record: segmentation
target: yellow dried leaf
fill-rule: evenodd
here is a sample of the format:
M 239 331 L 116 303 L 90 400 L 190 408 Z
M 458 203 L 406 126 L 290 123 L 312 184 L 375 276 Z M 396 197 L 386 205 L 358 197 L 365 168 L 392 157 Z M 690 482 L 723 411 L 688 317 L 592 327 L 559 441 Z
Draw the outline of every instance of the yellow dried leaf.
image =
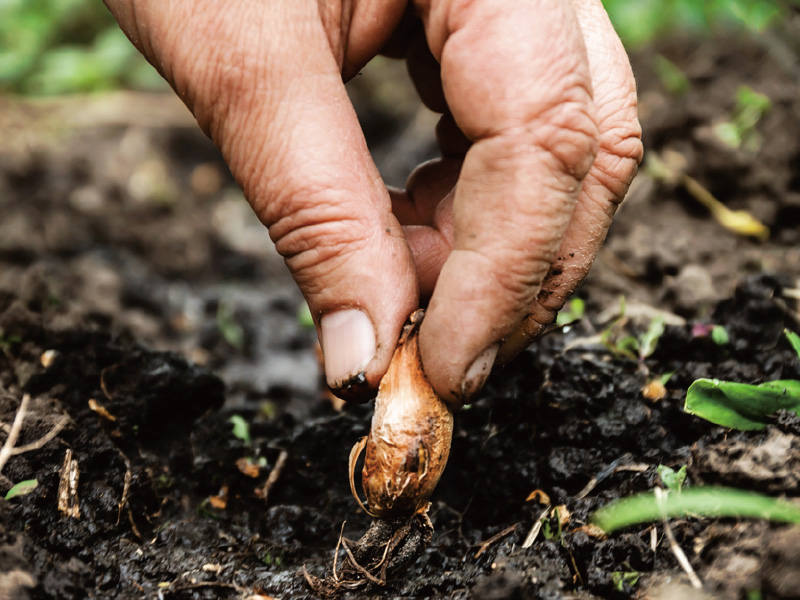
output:
M 255 478 L 259 477 L 260 473 L 260 467 L 256 464 L 249 458 L 244 457 L 237 460 L 236 463 L 237 468 L 247 477 Z
M 549 495 L 545 492 L 539 489 L 536 489 L 530 493 L 526 499 L 526 502 L 535 501 L 540 504 L 545 505 L 551 504 Z
M 590 523 L 576 529 L 575 531 L 580 531 L 585 533 L 591 537 L 599 539 L 605 539 L 608 537 L 605 531 L 596 525 L 591 523 Z

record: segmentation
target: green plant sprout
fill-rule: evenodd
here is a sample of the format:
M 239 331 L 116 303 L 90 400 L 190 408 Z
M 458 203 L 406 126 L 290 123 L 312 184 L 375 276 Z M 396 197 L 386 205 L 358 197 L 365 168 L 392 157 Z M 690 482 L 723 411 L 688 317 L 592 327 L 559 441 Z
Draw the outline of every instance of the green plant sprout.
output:
M 620 302 L 620 309 L 619 316 L 601 334 L 601 343 L 613 354 L 643 364 L 645 360 L 653 354 L 660 338 L 663 334 L 665 329 L 665 321 L 663 316 L 659 315 L 652 318 L 646 331 L 637 336 L 625 333 L 625 327 L 627 320 L 625 313 L 625 301 L 623 296 Z
M 27 480 L 21 481 L 14 485 L 5 495 L 5 500 L 9 500 L 13 498 L 29 494 L 35 490 L 38 486 L 38 482 L 35 478 L 31 480 Z
M 236 321 L 233 308 L 231 304 L 221 300 L 218 305 L 217 313 L 216 317 L 218 330 L 225 341 L 236 350 L 242 351 L 244 347 L 244 332 L 240 324 Z
M 233 414 L 228 420 L 233 426 L 232 432 L 235 437 L 248 445 L 252 442 L 251 438 L 249 424 L 241 415 Z
M 619 592 L 623 592 L 626 584 L 631 587 L 635 587 L 639 580 L 641 575 L 640 573 L 634 570 L 628 571 L 615 571 L 611 573 L 614 589 Z M 631 568 L 627 562 L 622 565 Z
M 714 134 L 724 143 L 734 149 L 741 149 L 751 152 L 757 152 L 761 146 L 761 137 L 755 128 L 764 115 L 770 110 L 772 103 L 769 97 L 757 92 L 748 86 L 742 86 L 737 90 L 736 104 L 729 120 L 718 123 L 713 127 Z
M 685 482 L 687 475 L 687 466 L 684 465 L 677 471 L 668 466 L 662 465 L 657 466 L 657 472 L 662 482 L 667 489 L 679 493 L 682 491 L 682 487 Z
M 730 339 L 729 335 L 727 331 L 723 326 L 719 325 L 715 325 L 711 330 L 710 336 L 712 340 L 716 345 L 721 346 L 729 345 Z
M 674 63 L 659 53 L 653 60 L 653 69 L 664 87 L 668 92 L 676 96 L 681 96 L 686 94 L 690 88 L 690 83 L 688 79 L 681 69 Z
M 556 323 L 561 326 L 564 326 L 580 320 L 585 315 L 585 302 L 580 298 L 572 298 L 558 314 L 556 319 Z
M 800 524 L 800 505 L 783 500 L 748 491 L 730 488 L 709 486 L 688 488 L 680 493 L 668 493 L 659 500 L 653 491 L 643 493 L 614 501 L 596 511 L 590 520 L 607 534 L 632 525 L 676 517 L 719 517 L 764 519 L 774 521 Z
M 692 383 L 687 391 L 684 410 L 720 426 L 742 430 L 762 429 L 774 421 L 774 415 L 779 409 L 788 410 L 800 416 L 800 380 L 783 380 L 768 382 L 756 385 L 711 379 L 699 379 Z M 786 329 L 785 334 L 800 359 L 800 336 Z

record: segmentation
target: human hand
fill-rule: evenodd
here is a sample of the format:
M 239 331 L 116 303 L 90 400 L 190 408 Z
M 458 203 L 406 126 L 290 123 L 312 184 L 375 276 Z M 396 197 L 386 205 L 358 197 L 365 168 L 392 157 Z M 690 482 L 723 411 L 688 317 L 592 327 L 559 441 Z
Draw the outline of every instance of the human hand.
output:
M 329 386 L 350 399 L 367 399 L 386 370 L 405 319 L 419 305 L 420 295 L 431 298 L 419 336 L 425 372 L 440 396 L 453 403 L 466 402 L 482 386 L 495 359 L 508 360 L 540 333 L 586 274 L 634 174 L 642 154 L 634 83 L 626 55 L 598 0 L 499 2 L 495 0 L 418 0 L 413 17 L 402 0 L 344 3 L 311 0 L 230 3 L 216 0 L 104 0 L 128 36 L 174 88 L 219 148 L 257 215 L 265 225 L 308 302 L 320 335 Z M 410 176 L 406 191 L 389 193 L 375 168 L 343 84 L 381 51 L 404 56 L 424 104 L 443 114 L 436 132 L 443 158 L 421 166 Z

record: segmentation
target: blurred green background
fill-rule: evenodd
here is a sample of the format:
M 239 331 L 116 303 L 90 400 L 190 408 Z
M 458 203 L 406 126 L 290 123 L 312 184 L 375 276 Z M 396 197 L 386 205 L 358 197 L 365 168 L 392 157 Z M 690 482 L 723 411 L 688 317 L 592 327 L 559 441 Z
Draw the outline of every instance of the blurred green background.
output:
M 148 65 L 123 35 L 100 0 L 0 0 L 0 91 L 36 96 L 98 91 L 113 89 L 164 89 L 165 85 L 153 68 Z M 792 8 L 800 5 L 800 0 L 605 0 L 605 5 L 622 39 L 630 49 L 636 49 L 672 32 L 705 34 L 716 28 L 740 28 L 758 32 L 780 23 Z

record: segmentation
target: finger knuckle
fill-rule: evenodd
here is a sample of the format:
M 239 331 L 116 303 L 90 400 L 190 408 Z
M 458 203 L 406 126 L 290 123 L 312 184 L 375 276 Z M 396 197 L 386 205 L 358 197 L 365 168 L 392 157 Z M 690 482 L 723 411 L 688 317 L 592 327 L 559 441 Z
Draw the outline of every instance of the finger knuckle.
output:
M 267 218 L 271 237 L 277 250 L 285 259 L 296 278 L 301 277 L 307 272 L 311 278 L 324 265 L 327 272 L 335 271 L 338 264 L 344 262 L 349 255 L 356 252 L 367 243 L 367 232 L 370 228 L 364 217 L 358 215 L 358 211 L 348 210 L 350 203 L 338 193 L 326 187 L 314 186 L 295 190 L 292 194 L 274 198 L 269 204 L 270 208 Z
M 579 181 L 585 177 L 592 165 L 598 149 L 598 128 L 593 113 L 591 105 L 581 100 L 575 99 L 560 103 L 556 103 L 530 115 L 525 125 L 518 130 L 517 134 L 523 138 L 520 142 L 525 146 L 538 148 L 552 157 L 555 169 Z
M 643 145 L 641 139 L 641 130 L 636 119 L 632 122 L 625 122 L 609 129 L 601 134 L 599 150 L 594 162 L 592 175 L 610 194 L 611 201 L 618 204 L 622 201 L 631 183 L 637 172 L 643 156 Z

